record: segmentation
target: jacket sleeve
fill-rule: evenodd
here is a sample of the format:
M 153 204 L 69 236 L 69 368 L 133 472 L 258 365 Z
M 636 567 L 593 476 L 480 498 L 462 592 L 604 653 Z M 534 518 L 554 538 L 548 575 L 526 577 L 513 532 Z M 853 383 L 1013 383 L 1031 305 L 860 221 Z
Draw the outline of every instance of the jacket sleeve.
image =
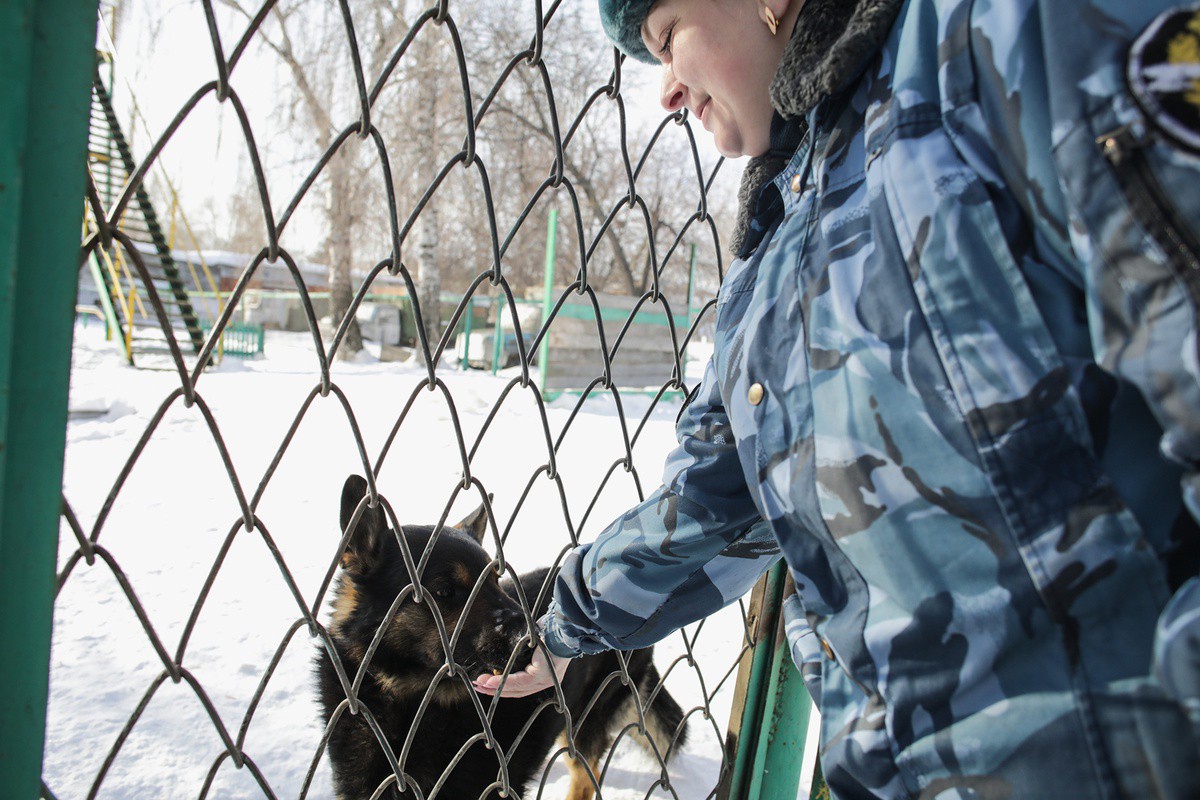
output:
M 553 602 L 540 624 L 548 648 L 557 655 L 570 657 L 612 649 L 631 649 L 650 645 L 685 625 L 705 617 L 745 594 L 780 555 L 772 530 L 762 520 L 746 486 L 711 360 L 703 379 L 677 422 L 678 447 L 667 457 L 662 486 L 606 528 L 594 542 L 578 547 L 566 556 L 557 578 Z
M 1021 206 L 1048 258 L 1060 255 L 1062 268 L 1082 292 L 1094 359 L 1101 367 L 1138 387 L 1163 431 L 1160 452 L 1182 469 L 1182 497 L 1193 517 L 1200 521 L 1200 362 L 1197 335 L 1197 312 L 1200 296 L 1200 156 L 1170 134 L 1173 118 L 1155 111 L 1134 87 L 1141 77 L 1153 81 L 1155 64 L 1140 64 L 1132 56 L 1163 13 L 1172 13 L 1172 4 L 1161 0 L 1027 0 L 1010 4 L 974 4 L 971 51 L 983 55 L 975 61 L 976 108 L 998 178 Z M 1194 16 L 1176 39 L 1200 55 L 1200 12 L 1187 12 Z M 1192 103 L 1200 103 L 1200 93 L 1193 88 Z

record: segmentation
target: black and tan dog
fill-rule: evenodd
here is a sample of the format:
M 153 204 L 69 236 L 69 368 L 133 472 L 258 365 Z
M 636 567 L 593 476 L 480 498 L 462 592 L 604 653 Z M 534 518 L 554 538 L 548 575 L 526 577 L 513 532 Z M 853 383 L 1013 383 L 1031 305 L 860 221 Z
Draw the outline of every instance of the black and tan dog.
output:
M 480 542 L 487 527 L 482 508 L 454 529 L 442 528 L 419 576 L 427 600 L 418 603 L 401 549 L 381 506 L 365 509 L 348 542 L 333 595 L 329 633 L 348 680 L 353 681 L 377 633 L 384 627 L 377 649 L 370 657 L 358 695 L 398 761 L 401 773 L 421 790 L 400 795 L 397 785 L 388 786 L 383 798 L 437 797 L 443 800 L 473 800 L 499 797 L 502 771 L 497 752 L 487 748 L 484 728 L 471 695 L 470 680 L 481 673 L 521 670 L 530 660 L 529 648 L 521 644 L 529 629 L 513 581 L 498 579 Z M 640 704 L 651 743 L 638 734 L 634 738 L 645 748 L 666 758 L 686 740 L 682 709 L 662 686 L 648 648 L 628 654 L 628 670 L 641 700 L 621 682 L 618 655 L 609 653 L 572 660 L 563 680 L 563 692 L 576 725 L 574 744 L 598 781 L 600 763 L 616 732 L 635 722 Z M 509 784 L 520 798 L 564 729 L 564 717 L 555 711 L 551 689 L 536 696 L 496 701 L 490 729 L 506 759 Z M 329 735 L 328 749 L 336 794 L 342 800 L 368 798 L 394 772 L 365 713 L 353 715 L 345 708 Z M 324 648 L 317 658 L 317 680 L 325 725 L 348 696 Z M 352 475 L 344 485 L 341 504 L 342 531 L 346 529 L 368 488 L 364 479 Z M 570 800 L 589 800 L 595 789 L 583 763 L 568 758 L 571 776 Z M 404 525 L 401 533 L 416 564 L 430 545 L 433 527 Z M 535 603 L 550 572 L 544 568 L 519 577 L 527 602 Z M 447 651 L 429 602 L 436 602 L 455 663 L 466 672 L 452 676 L 443 673 Z M 493 698 L 478 695 L 486 714 Z M 531 615 L 535 619 L 544 611 L 545 601 Z

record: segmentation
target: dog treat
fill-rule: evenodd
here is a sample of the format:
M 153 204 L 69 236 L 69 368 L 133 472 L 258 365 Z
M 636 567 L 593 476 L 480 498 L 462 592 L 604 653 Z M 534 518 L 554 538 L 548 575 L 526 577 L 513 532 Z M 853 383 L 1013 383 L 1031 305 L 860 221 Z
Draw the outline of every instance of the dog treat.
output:
M 503 671 L 498 669 L 494 669 L 493 671 L 493 675 L 498 676 L 499 676 L 503 675 Z

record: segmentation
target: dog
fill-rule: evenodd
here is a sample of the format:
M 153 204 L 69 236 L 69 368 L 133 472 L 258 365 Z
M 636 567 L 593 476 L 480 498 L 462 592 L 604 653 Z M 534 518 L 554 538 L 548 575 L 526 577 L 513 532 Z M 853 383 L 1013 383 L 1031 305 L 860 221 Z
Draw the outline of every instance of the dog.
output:
M 404 525 L 401 533 L 424 592 L 422 601 L 381 503 L 365 507 L 346 544 L 333 592 L 329 639 L 349 685 L 367 664 L 356 696 L 362 708 L 352 715 L 346 690 L 324 644 L 316 660 L 317 690 L 328 734 L 327 747 L 338 800 L 368 799 L 395 772 L 379 740 L 384 739 L 398 763 L 400 783 L 390 783 L 381 797 L 471 800 L 501 797 L 503 769 L 496 750 L 490 749 L 470 683 L 478 674 L 521 671 L 533 656 L 528 644 L 529 621 L 543 614 L 549 599 L 542 599 L 526 618 L 515 581 L 499 579 L 481 543 L 488 526 L 483 506 L 454 528 Z M 633 686 L 623 685 L 618 654 L 612 652 L 572 659 L 561 686 L 574 726 L 574 744 L 580 760 L 567 756 L 571 787 L 567 800 L 592 800 L 601 762 L 616 733 L 637 722 L 639 704 L 650 741 L 640 734 L 633 737 L 645 750 L 667 759 L 686 741 L 687 725 L 682 709 L 661 684 L 649 647 L 625 655 Z M 565 717 L 556 710 L 553 689 L 525 698 L 498 698 L 476 694 L 506 765 L 508 784 L 521 798 L 558 738 L 565 747 Z M 345 532 L 368 488 L 365 479 L 352 474 L 342 489 L 340 520 Z M 543 568 L 519 576 L 520 589 L 529 604 L 542 596 L 552 571 Z M 450 674 L 444 641 L 450 645 L 458 672 Z M 430 604 L 436 605 L 440 626 Z

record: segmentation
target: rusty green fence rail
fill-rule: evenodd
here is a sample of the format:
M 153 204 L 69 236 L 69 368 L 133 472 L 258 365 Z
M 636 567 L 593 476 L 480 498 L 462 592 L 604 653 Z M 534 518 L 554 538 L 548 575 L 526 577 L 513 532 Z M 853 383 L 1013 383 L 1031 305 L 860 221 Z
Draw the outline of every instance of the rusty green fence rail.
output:
M 751 597 L 748 625 L 748 646 L 740 667 L 726 746 L 733 768 L 719 788 L 717 800 L 781 800 L 807 796 L 814 800 L 829 797 L 818 763 L 814 764 L 812 782 L 802 793 L 800 787 L 806 761 L 815 761 L 815 754 L 806 754 L 805 749 L 813 703 L 793 662 L 783 629 L 782 609 L 787 571 L 782 560 L 759 581 Z
M 48 684 L 49 653 L 67 407 L 67 394 L 85 180 L 85 153 L 91 71 L 94 57 L 96 4 L 63 0 L 0 0 L 0 195 L 0 437 L 0 610 L 0 790 L 2 797 L 29 800 L 39 795 Z

